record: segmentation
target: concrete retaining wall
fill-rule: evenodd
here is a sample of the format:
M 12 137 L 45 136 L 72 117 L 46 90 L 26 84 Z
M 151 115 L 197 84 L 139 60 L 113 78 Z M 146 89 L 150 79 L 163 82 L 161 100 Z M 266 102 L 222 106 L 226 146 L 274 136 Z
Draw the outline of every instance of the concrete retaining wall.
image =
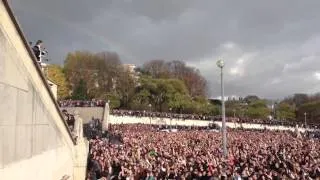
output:
M 92 117 L 96 118 L 103 119 L 104 108 L 102 107 L 64 107 L 60 109 L 63 110 L 63 109 L 67 110 L 69 113 L 74 114 L 76 112 L 78 112 L 79 116 L 82 118 L 83 122 L 83 123 L 87 123 L 91 121 Z
M 0 3 L 0 179 L 8 179 L 12 180 L 31 179 L 59 180 L 64 175 L 70 176 L 69 180 L 74 179 L 74 162 L 76 162 L 74 143 L 56 104 L 45 79 L 35 64 L 34 57 L 28 47 L 28 43 L 24 38 L 14 18 L 11 10 L 5 0 L 1 0 Z

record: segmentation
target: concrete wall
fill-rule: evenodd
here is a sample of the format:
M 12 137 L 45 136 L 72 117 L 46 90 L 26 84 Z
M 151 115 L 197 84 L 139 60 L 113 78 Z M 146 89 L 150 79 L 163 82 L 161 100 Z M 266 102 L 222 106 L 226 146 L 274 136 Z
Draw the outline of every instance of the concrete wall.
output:
M 83 123 L 87 123 L 91 121 L 92 117 L 96 118 L 103 119 L 104 109 L 103 107 L 65 107 L 60 109 L 66 109 L 69 113 L 73 114 L 77 111 L 80 117 L 82 118 L 83 122 Z
M 40 72 L 30 54 L 30 50 L 26 46 L 27 41 L 23 37 L 12 16 L 12 13 L 5 0 L 1 0 L 0 3 L 0 179 L 37 179 L 56 180 L 61 179 L 62 176 L 67 175 L 73 179 L 74 163 L 74 145 L 69 132 L 64 123 L 49 88 Z
M 55 99 L 57 100 L 58 86 L 54 83 L 52 81 L 48 80 L 48 84 L 50 87 L 52 93 Z

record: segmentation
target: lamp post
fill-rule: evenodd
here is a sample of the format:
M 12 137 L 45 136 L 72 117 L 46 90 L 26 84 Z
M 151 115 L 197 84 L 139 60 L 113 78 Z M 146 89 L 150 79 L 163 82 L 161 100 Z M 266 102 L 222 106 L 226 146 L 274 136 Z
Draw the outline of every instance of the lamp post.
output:
M 307 113 L 305 111 L 304 116 L 304 120 L 305 128 L 307 128 Z
M 224 92 L 224 88 L 223 73 L 224 61 L 221 59 L 220 58 L 217 62 L 217 66 L 221 69 L 221 94 L 222 110 L 222 140 L 223 152 L 225 159 L 228 155 L 227 148 L 227 141 L 226 126 L 225 113 L 225 109 Z
M 151 127 L 151 115 L 152 117 L 151 113 L 151 109 L 152 105 L 151 104 L 147 105 L 149 106 L 149 116 L 150 120 L 149 124 Z
M 169 117 L 170 115 L 170 128 L 172 132 L 172 113 L 171 115 L 172 108 L 169 108 L 170 113 Z
M 233 119 L 235 129 L 236 127 L 236 114 L 235 116 L 236 111 L 237 110 L 233 109 Z

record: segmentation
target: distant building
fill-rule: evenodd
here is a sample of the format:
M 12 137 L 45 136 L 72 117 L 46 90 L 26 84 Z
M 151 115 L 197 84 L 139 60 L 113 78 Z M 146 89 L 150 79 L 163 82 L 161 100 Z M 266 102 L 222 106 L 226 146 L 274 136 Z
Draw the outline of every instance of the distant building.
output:
M 242 101 L 243 99 L 244 98 L 234 95 L 230 95 L 232 96 L 224 96 L 224 100 L 227 101 Z M 209 99 L 216 100 L 221 100 L 221 96 L 217 96 L 219 97 L 211 98 Z
M 134 80 L 137 85 L 138 85 L 139 75 L 140 74 L 136 71 L 136 67 L 138 67 L 134 64 L 123 64 L 124 69 L 130 73 L 131 77 L 133 77 Z
M 133 74 L 137 73 L 136 72 L 135 70 L 136 66 L 137 65 L 131 64 L 123 64 L 124 69 Z

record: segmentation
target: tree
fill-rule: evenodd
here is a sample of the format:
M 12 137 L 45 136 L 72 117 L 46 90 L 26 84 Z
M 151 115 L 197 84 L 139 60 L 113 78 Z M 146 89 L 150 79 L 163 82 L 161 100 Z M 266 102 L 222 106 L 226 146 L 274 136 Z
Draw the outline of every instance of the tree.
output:
M 106 96 L 106 98 L 109 102 L 110 100 L 110 107 L 111 109 L 118 108 L 120 107 L 121 103 L 120 99 L 117 94 L 112 93 L 108 93 Z
M 299 108 L 297 112 L 297 118 L 299 122 L 304 123 L 304 113 L 307 113 L 307 123 L 314 123 L 319 124 L 320 122 L 320 101 L 314 101 L 316 102 L 311 102 L 302 104 Z
M 47 68 L 47 75 L 49 80 L 50 80 L 58 86 L 58 99 L 64 99 L 70 96 L 70 90 L 69 85 L 66 78 L 62 67 L 58 65 L 48 65 Z
M 192 97 L 199 96 L 204 96 L 204 98 L 207 94 L 207 82 L 203 76 L 201 75 L 199 70 L 195 68 L 187 66 L 184 62 L 175 60 L 176 61 L 165 62 L 167 61 L 161 60 L 155 60 L 145 63 L 143 66 L 140 70 L 140 72 L 144 72 L 146 74 L 150 75 L 154 78 L 171 79 L 177 79 L 182 80 L 185 84 L 189 92 Z
M 293 96 L 285 98 L 285 99 L 282 101 L 287 103 L 289 104 L 294 105 L 298 108 L 303 104 L 308 102 L 309 98 L 307 94 L 297 93 L 293 95 Z
M 180 111 L 188 106 L 190 100 L 191 100 L 189 96 L 188 91 L 183 81 L 176 79 L 157 79 L 145 76 L 141 76 L 139 81 L 140 86 L 135 87 L 135 92 L 133 97 L 130 102 L 130 107 L 134 107 L 136 110 L 138 105 L 142 106 L 140 107 L 146 109 L 149 103 L 158 111 L 168 111 L 169 108 L 171 108 L 175 111 Z
M 245 97 L 244 100 L 245 102 L 250 103 L 256 101 L 260 99 L 258 96 L 254 95 L 249 95 Z
M 72 95 L 72 99 L 77 100 L 88 100 L 89 98 L 87 92 L 86 83 L 82 78 L 76 86 L 74 91 Z
M 109 93 L 115 91 L 116 87 L 120 87 L 120 82 L 123 82 L 121 76 L 123 73 L 123 67 L 120 60 L 118 55 L 116 53 L 110 52 L 93 53 L 86 51 L 76 51 L 67 55 L 65 62 L 64 68 L 67 80 L 69 81 L 73 92 L 81 80 L 85 81 L 87 92 L 88 97 L 93 98 L 97 98 L 104 94 Z
M 277 107 L 277 118 L 280 120 L 291 120 L 295 119 L 295 108 L 294 106 L 284 102 L 280 103 Z
M 154 78 L 169 78 L 169 70 L 167 64 L 164 60 L 151 60 L 143 65 L 143 71 L 147 72 L 149 74 Z
M 120 99 L 120 102 L 121 106 L 126 108 L 129 106 L 129 102 L 132 97 L 134 96 L 135 90 L 135 83 L 133 77 L 130 73 L 130 72 L 122 68 L 123 69 L 119 69 L 120 71 L 120 75 L 117 81 L 116 82 L 116 86 L 115 88 L 118 95 Z
M 236 101 L 227 101 L 225 102 L 226 110 L 226 115 L 230 117 L 236 116 L 239 117 L 241 115 L 243 107 L 241 103 L 242 102 Z
M 251 118 L 264 119 L 268 117 L 269 114 L 270 116 L 270 111 L 267 106 L 265 100 L 254 100 L 256 101 L 251 101 L 248 106 L 247 113 L 247 115 Z

